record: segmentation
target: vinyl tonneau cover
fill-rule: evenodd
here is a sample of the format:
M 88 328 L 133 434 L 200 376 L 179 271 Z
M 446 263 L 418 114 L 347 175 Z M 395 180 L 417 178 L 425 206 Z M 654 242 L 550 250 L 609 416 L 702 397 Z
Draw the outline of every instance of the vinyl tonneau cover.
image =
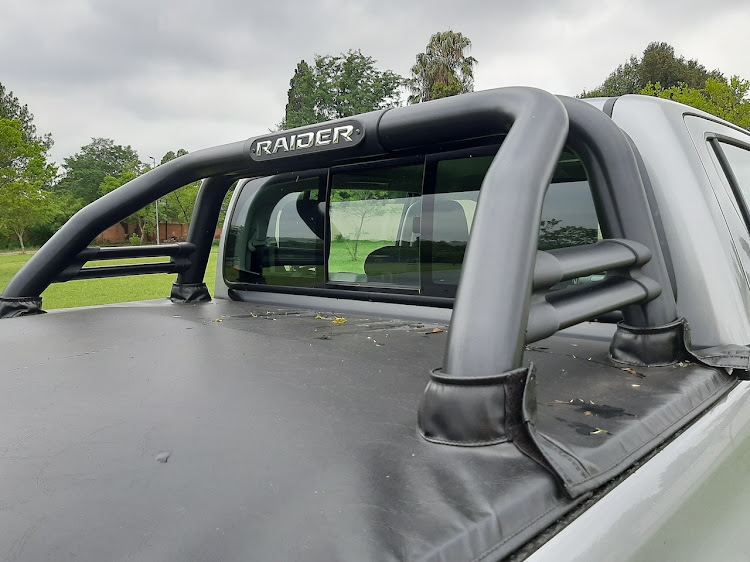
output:
M 222 301 L 189 306 L 158 302 L 72 310 L 16 319 L 6 333 L 0 380 L 3 413 L 0 428 L 0 544 L 7 559 L 160 560 L 495 560 L 507 555 L 587 498 L 585 493 L 572 500 L 553 473 L 519 451 L 513 442 L 481 447 L 455 447 L 428 442 L 417 434 L 416 411 L 432 369 L 441 365 L 448 326 L 346 315 L 346 324 L 333 324 L 335 314 L 319 311 L 270 308 L 252 303 Z M 559 335 L 532 345 L 523 358 L 538 365 L 538 432 L 576 455 L 583 470 L 601 474 L 647 452 L 725 392 L 735 382 L 719 371 L 685 363 L 660 368 L 620 369 L 607 358 L 611 327 L 591 324 L 588 331 L 604 333 L 600 341 Z

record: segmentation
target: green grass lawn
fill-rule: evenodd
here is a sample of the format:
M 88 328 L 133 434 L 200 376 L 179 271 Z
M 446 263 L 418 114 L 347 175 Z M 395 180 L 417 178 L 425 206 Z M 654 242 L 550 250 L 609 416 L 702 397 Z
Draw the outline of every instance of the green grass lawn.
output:
M 176 275 L 157 274 L 155 275 L 142 275 L 102 279 L 81 280 L 51 285 L 43 294 L 43 308 L 47 310 L 165 298 L 169 296 L 172 283 L 176 280 Z M 390 244 L 386 241 L 375 241 L 361 240 L 358 247 L 358 260 L 352 261 L 353 242 L 332 241 L 329 272 L 348 272 L 358 274 L 364 273 L 364 260 L 372 251 Z M 4 288 L 10 280 L 32 256 L 31 254 L 14 254 L 12 255 L 0 255 L 0 287 Z M 214 294 L 218 249 L 214 247 L 211 252 L 205 280 L 211 294 Z M 165 261 L 164 257 L 132 260 L 122 260 L 103 262 L 91 262 L 87 266 L 144 263 Z
M 165 298 L 169 297 L 172 283 L 176 280 L 176 275 L 158 274 L 156 275 L 142 275 L 104 279 L 83 280 L 51 285 L 43 294 L 43 308 L 47 310 L 59 308 L 66 308 Z M 31 258 L 30 254 L 17 254 L 15 255 L 0 255 L 0 287 L 4 288 L 16 272 Z M 218 248 L 214 247 L 211 253 L 206 274 L 205 281 L 212 295 L 214 291 Z M 116 264 L 157 262 L 166 261 L 162 257 L 137 260 L 118 260 Z M 91 265 L 101 265 L 105 262 L 91 262 Z M 109 261 L 106 265 L 114 265 L 115 262 Z
M 331 250 L 328 267 L 330 273 L 334 273 L 345 272 L 357 274 L 364 274 L 364 262 L 366 257 L 374 251 L 384 246 L 393 245 L 395 242 L 381 241 L 360 240 L 357 249 L 357 259 L 355 262 L 352 258 L 354 247 L 354 241 L 331 241 Z

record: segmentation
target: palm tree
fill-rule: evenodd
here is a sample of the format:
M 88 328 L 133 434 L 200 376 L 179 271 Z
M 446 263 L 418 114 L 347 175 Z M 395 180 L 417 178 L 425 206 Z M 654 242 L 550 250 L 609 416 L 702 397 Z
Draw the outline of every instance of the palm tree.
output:
M 473 91 L 473 66 L 478 62 L 475 58 L 464 54 L 471 46 L 471 41 L 461 33 L 450 30 L 436 33 L 431 37 L 424 53 L 419 53 L 416 57 L 416 63 L 411 69 L 412 77 L 408 82 L 409 88 L 412 92 L 408 99 L 409 103 L 417 103 Z

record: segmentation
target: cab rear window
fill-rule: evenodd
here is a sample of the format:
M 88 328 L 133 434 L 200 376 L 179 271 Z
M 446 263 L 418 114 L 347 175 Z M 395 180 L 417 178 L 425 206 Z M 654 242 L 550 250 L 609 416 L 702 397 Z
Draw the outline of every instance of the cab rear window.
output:
M 392 162 L 372 163 L 338 169 L 326 169 L 253 180 L 244 185 L 231 218 L 224 263 L 224 277 L 230 286 L 248 284 L 321 289 L 343 289 L 394 292 L 452 298 L 456 291 L 483 179 L 498 147 L 494 146 Z M 596 242 L 599 236 L 598 223 L 589 185 L 578 157 L 564 151 L 546 197 L 540 227 L 539 248 L 545 250 Z M 490 189 L 513 189 L 513 185 L 492 185 Z M 575 283 L 596 281 L 587 277 Z M 497 244 L 513 244 L 512 239 Z

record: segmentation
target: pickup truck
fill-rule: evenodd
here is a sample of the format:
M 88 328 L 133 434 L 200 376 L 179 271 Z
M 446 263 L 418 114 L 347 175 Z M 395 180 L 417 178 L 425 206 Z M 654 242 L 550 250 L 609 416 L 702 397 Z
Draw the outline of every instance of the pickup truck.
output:
M 0 297 L 0 555 L 9 560 L 534 560 L 745 560 L 750 552 L 746 523 L 750 506 L 750 234 L 750 133 L 672 101 L 637 96 L 584 101 L 521 87 L 480 92 L 362 115 L 198 151 L 159 166 L 81 210 L 12 279 Z M 197 179 L 203 180 L 187 242 L 154 246 L 109 248 L 89 246 L 101 231 L 166 194 Z M 171 294 L 164 300 L 43 312 L 42 293 L 51 283 L 151 272 L 177 274 Z M 215 294 L 210 295 L 203 280 L 222 203 L 231 188 L 233 193 L 220 244 Z M 162 262 L 125 265 L 105 260 L 156 256 Z

